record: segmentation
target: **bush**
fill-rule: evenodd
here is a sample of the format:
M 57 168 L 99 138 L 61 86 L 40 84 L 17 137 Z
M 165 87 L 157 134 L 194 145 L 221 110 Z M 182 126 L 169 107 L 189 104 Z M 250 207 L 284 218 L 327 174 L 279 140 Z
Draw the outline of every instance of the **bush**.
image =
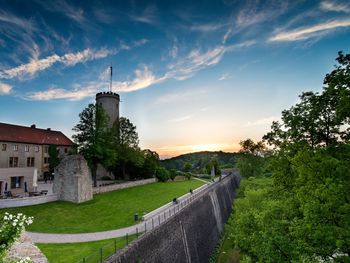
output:
M 27 217 L 20 213 L 15 216 L 6 212 L 3 218 L 0 219 L 0 259 L 5 259 L 5 263 L 7 259 L 7 251 L 18 238 L 26 226 L 32 223 L 33 219 L 32 217 Z M 20 259 L 19 262 L 31 262 L 29 258 L 24 259 Z
M 156 172 L 156 177 L 160 182 L 164 182 L 168 181 L 170 177 L 170 173 L 169 172 L 166 168 L 162 167 L 158 167 L 157 171 Z
M 108 176 L 103 176 L 102 175 L 101 180 L 106 181 L 113 180 Z

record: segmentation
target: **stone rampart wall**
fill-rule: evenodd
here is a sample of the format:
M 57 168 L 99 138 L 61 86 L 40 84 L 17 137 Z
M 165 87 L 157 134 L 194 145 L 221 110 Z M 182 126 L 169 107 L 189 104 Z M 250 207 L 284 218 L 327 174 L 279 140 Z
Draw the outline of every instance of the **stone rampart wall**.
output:
M 238 187 L 240 179 L 237 174 L 232 176 L 228 176 L 220 181 L 212 185 L 206 189 L 206 193 L 194 201 L 187 207 L 171 218 L 166 222 L 147 233 L 127 247 L 121 250 L 104 262 L 113 263 L 134 263 L 138 262 L 147 263 L 160 263 L 164 262 L 171 263 L 204 263 L 208 261 L 220 237 L 223 226 L 229 218 L 236 189 Z
M 96 194 L 108 192 L 122 189 L 143 185 L 156 182 L 156 179 L 154 178 L 149 178 L 151 179 L 147 179 L 135 181 L 131 181 L 126 183 L 116 184 L 112 184 L 110 185 L 97 187 L 93 188 L 93 194 Z
M 41 204 L 51 202 L 57 201 L 59 199 L 58 198 L 56 194 L 52 194 L 54 195 L 46 195 L 31 197 L 18 198 L 8 199 L 0 199 L 0 208 L 20 207 L 24 206 L 28 206 Z

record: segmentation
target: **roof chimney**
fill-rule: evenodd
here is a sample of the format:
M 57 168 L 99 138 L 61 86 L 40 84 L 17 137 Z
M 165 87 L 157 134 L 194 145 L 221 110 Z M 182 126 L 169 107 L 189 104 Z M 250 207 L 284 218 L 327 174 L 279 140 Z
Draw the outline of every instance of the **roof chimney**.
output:
M 29 127 L 32 128 L 33 128 L 33 129 L 37 127 L 35 126 L 37 125 L 33 124 Z
M 51 131 L 51 128 L 47 128 L 47 131 Z

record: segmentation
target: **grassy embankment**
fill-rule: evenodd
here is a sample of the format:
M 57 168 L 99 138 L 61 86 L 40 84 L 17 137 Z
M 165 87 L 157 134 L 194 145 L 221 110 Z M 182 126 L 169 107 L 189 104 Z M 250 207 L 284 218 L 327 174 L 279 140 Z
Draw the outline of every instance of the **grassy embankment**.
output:
M 75 233 L 94 232 L 110 230 L 129 226 L 134 224 L 133 215 L 138 212 L 141 216 L 143 212 L 149 212 L 171 201 L 174 197 L 178 197 L 186 193 L 191 189 L 199 188 L 203 183 L 196 180 L 182 181 L 162 183 L 155 183 L 102 194 L 95 195 L 93 200 L 87 202 L 82 204 L 75 204 L 61 201 L 33 206 L 5 209 L 0 209 L 0 215 L 6 212 L 13 213 L 23 213 L 34 218 L 34 223 L 29 226 L 27 230 L 31 231 L 53 233 Z M 60 244 L 36 244 L 46 256 L 50 263 L 73 262 L 77 262 L 88 256 L 85 262 L 98 262 L 100 258 L 100 248 L 103 247 L 103 257 L 106 258 L 114 252 L 115 246 L 114 239 L 80 243 Z M 118 250 L 126 245 L 126 237 L 116 238 L 116 246 Z M 129 241 L 135 237 L 130 236 Z
M 121 228 L 135 224 L 133 216 L 137 212 L 140 216 L 145 212 L 149 212 L 171 201 L 174 197 L 178 197 L 188 192 L 190 188 L 194 189 L 202 185 L 202 182 L 195 180 L 161 183 L 155 183 L 121 190 L 97 195 L 95 195 L 93 200 L 80 204 L 75 204 L 61 201 L 39 205 L 6 209 L 0 209 L 0 215 L 6 212 L 14 214 L 19 213 L 34 217 L 34 223 L 28 227 L 28 231 L 52 233 L 74 233 L 97 232 Z

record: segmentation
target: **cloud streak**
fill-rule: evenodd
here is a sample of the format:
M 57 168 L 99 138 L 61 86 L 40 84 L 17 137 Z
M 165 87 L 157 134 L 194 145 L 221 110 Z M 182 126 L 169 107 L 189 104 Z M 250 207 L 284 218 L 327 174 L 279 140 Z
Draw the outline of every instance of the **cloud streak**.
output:
M 9 85 L 5 83 L 0 82 L 0 95 L 6 95 L 10 94 L 12 90 L 12 86 Z
M 326 32 L 327 31 L 343 27 L 349 27 L 350 25 L 350 19 L 346 20 L 337 20 L 325 23 L 319 24 L 313 26 L 300 28 L 290 31 L 281 32 L 273 36 L 268 39 L 268 42 L 284 42 L 293 41 L 304 40 L 313 37 L 317 36 Z
M 178 62 L 168 67 L 168 71 L 162 75 L 156 75 L 145 65 L 135 70 L 133 79 L 124 81 L 113 81 L 113 91 L 118 92 L 132 92 L 147 88 L 155 84 L 171 79 L 183 80 L 188 78 L 198 71 L 204 68 L 215 65 L 220 62 L 225 52 L 231 52 L 235 50 L 253 45 L 255 41 L 248 41 L 239 44 L 227 46 L 219 46 L 201 53 L 198 49 L 196 49 L 191 51 L 185 58 L 178 60 Z M 101 74 L 98 81 L 91 82 L 87 84 L 82 89 L 80 85 L 71 90 L 68 90 L 60 88 L 51 88 L 45 91 L 41 91 L 28 94 L 25 98 L 31 100 L 51 100 L 56 99 L 79 100 L 91 96 L 108 85 L 100 81 L 105 78 L 107 70 L 104 70 Z M 65 65 L 70 66 L 88 59 L 94 59 L 103 57 L 107 55 L 109 51 L 104 51 L 100 50 L 99 52 L 89 53 L 91 52 L 84 52 L 67 55 L 63 58 L 56 55 L 42 62 L 42 68 L 46 68 L 59 61 Z M 35 65 L 33 72 L 37 70 Z
M 320 4 L 320 8 L 325 11 L 330 11 L 339 12 L 350 13 L 350 4 L 341 3 L 326 1 L 322 1 Z
M 5 70 L 0 72 L 0 78 L 9 79 L 17 78 L 21 80 L 31 78 L 37 73 L 41 71 L 45 70 L 51 67 L 56 63 L 60 63 L 68 67 L 76 65 L 78 63 L 82 63 L 87 61 L 99 59 L 107 57 L 107 56 L 116 54 L 119 51 L 116 49 L 108 49 L 104 48 L 96 50 L 88 48 L 84 50 L 74 53 L 68 53 L 64 55 L 60 56 L 56 54 L 47 57 L 42 59 L 31 59 L 29 63 Z

